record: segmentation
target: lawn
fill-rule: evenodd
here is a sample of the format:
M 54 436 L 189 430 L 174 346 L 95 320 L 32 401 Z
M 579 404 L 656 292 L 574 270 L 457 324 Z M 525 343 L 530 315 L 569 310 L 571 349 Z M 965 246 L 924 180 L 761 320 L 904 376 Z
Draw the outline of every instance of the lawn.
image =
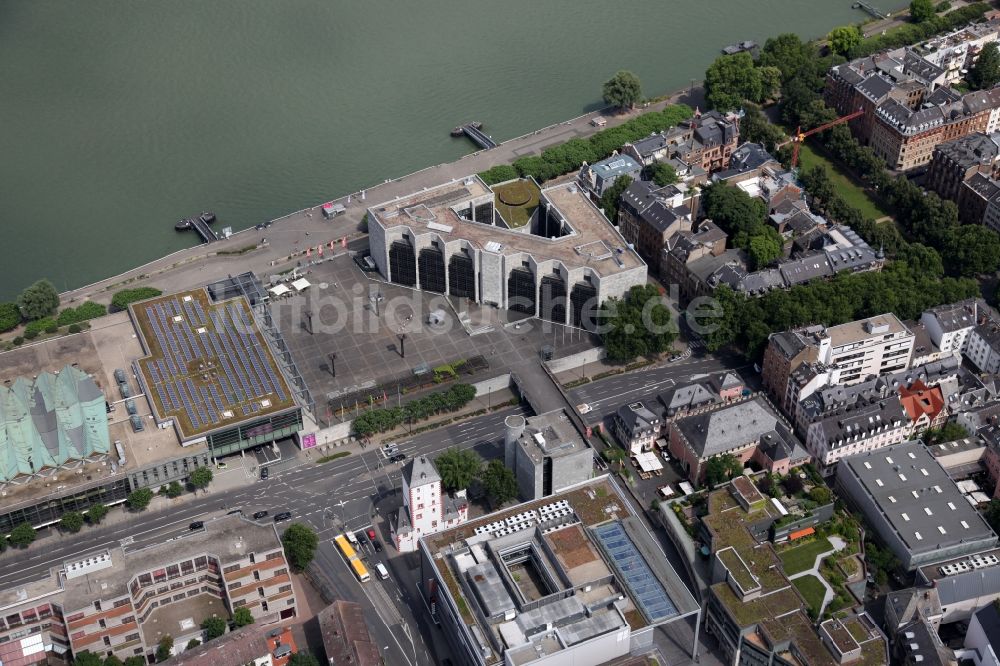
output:
M 824 537 L 815 539 L 803 545 L 783 551 L 779 555 L 784 567 L 785 574 L 790 576 L 813 567 L 817 555 L 830 551 L 832 547 L 828 539 Z
M 891 214 L 882 208 L 867 194 L 862 186 L 854 179 L 845 173 L 836 165 L 824 156 L 818 153 L 807 143 L 803 143 L 800 147 L 799 164 L 800 168 L 810 168 L 816 164 L 823 164 L 826 168 L 837 193 L 850 205 L 860 210 L 864 216 L 876 220 Z
M 532 215 L 539 205 L 540 195 L 540 190 L 532 181 L 525 179 L 520 179 L 504 185 L 494 187 L 495 197 L 495 207 L 511 228 L 520 228 L 529 222 Z
M 812 610 L 814 615 L 818 615 L 824 600 L 826 589 L 817 577 L 810 574 L 792 580 L 792 582 L 805 599 L 807 603 Z

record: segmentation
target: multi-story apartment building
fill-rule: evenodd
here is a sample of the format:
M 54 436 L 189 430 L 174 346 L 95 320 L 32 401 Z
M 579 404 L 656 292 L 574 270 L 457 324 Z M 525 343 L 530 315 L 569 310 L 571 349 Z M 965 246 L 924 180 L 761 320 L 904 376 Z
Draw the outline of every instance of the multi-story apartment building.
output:
M 978 173 L 995 179 L 1000 173 L 1000 134 L 996 133 L 988 134 L 976 132 L 964 137 L 937 145 L 934 150 L 932 160 L 925 179 L 925 186 L 936 191 L 940 196 L 953 201 L 957 200 L 962 184 Z
M 647 264 L 657 270 L 663 249 L 672 237 L 683 231 L 691 231 L 691 208 L 685 201 L 685 192 L 673 185 L 660 188 L 647 181 L 638 181 L 631 184 L 623 193 L 620 201 L 618 222 L 623 238 L 632 245 Z
M 935 146 L 973 133 L 990 131 L 991 120 L 1000 107 L 1000 91 L 978 91 L 961 95 L 945 85 L 947 78 L 943 69 L 920 56 L 915 50 L 907 47 L 855 60 L 832 68 L 827 76 L 825 98 L 842 115 L 862 110 L 864 115 L 851 121 L 850 127 L 857 138 L 885 159 L 891 169 L 904 170 L 929 165 Z
M 635 455 L 652 450 L 655 441 L 660 433 L 661 419 L 640 402 L 620 406 L 613 418 L 613 426 L 616 437 L 630 455 Z
M 442 491 L 441 478 L 431 460 L 422 455 L 412 459 L 403 469 L 402 478 L 402 491 L 404 506 L 398 511 L 396 524 L 393 531 L 393 536 L 397 549 L 402 552 L 413 552 L 416 548 L 420 538 L 458 525 L 468 520 L 468 504 L 464 496 L 452 497 Z
M 807 428 L 806 447 L 824 474 L 832 474 L 836 464 L 841 458 L 878 449 L 902 442 L 910 432 L 910 422 L 897 397 L 891 396 L 878 402 L 864 403 L 849 409 L 845 408 L 811 423 Z
M 88 652 L 125 658 L 150 655 L 157 645 L 157 618 L 181 607 L 199 623 L 198 612 L 214 606 L 228 612 L 245 606 L 260 625 L 296 616 L 296 600 L 282 546 L 274 526 L 257 524 L 234 514 L 204 522 L 204 526 L 179 538 L 133 550 L 123 549 L 106 550 L 66 563 L 48 579 L 0 593 L 4 616 L 0 636 L 13 640 L 36 634 L 42 636 L 42 656 L 47 650 L 57 654 Z M 34 642 L 21 651 L 30 655 L 39 653 Z
M 909 367 L 914 345 L 914 336 L 894 314 L 886 314 L 831 327 L 811 326 L 771 335 L 765 352 L 762 369 L 764 388 L 775 398 L 786 413 L 794 414 L 796 404 L 813 391 L 830 384 L 848 385 L 864 381 L 868 377 L 897 371 Z
M 982 372 L 993 374 L 1000 372 L 1000 324 L 993 321 L 988 321 L 975 326 L 969 335 L 965 353 L 966 358 Z
M 922 313 L 920 321 L 925 327 L 932 343 L 944 353 L 960 354 L 966 350 L 969 335 L 974 327 L 986 317 L 988 311 L 984 303 L 979 299 L 967 299 L 953 304 L 947 304 L 934 307 Z

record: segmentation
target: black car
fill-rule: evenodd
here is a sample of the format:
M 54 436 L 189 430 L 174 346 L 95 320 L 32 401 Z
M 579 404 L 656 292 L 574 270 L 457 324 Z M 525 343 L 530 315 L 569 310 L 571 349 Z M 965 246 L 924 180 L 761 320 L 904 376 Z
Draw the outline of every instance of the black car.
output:
M 267 510 L 264 510 L 256 512 L 252 515 L 253 519 L 258 520 L 268 516 L 268 512 Z
M 382 552 L 382 544 L 377 540 L 371 540 L 371 543 L 373 547 L 376 552 Z
M 262 467 L 260 473 L 260 478 L 263 480 L 268 479 L 269 475 L 269 469 L 266 467 Z
M 205 526 L 204 525 L 203 521 L 194 521 L 196 522 L 192 522 L 189 526 L 190 530 L 197 530 L 201 529 Z
M 396 463 L 404 461 L 406 459 L 406 455 L 401 453 L 394 455 L 390 458 L 390 462 Z
M 274 515 L 274 522 L 280 522 L 290 520 L 292 516 L 291 512 L 282 512 Z

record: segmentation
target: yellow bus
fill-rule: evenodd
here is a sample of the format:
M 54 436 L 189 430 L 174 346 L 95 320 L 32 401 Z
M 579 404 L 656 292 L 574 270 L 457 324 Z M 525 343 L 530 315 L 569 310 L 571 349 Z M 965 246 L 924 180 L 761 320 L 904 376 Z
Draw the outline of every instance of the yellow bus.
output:
M 349 561 L 356 557 L 356 553 L 344 534 L 339 534 L 334 539 L 338 547 L 345 559 Z
M 345 534 L 340 534 L 334 537 L 334 540 L 345 559 L 352 569 L 359 581 L 363 583 L 370 580 L 370 575 L 367 569 L 356 553 Z
M 360 582 L 364 583 L 370 580 L 370 574 L 360 559 L 355 558 L 350 561 L 351 566 Z

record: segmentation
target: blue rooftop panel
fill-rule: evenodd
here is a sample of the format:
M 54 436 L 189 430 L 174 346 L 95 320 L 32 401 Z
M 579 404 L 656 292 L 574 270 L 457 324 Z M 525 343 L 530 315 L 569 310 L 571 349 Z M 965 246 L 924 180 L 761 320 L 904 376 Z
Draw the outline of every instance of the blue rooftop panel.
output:
M 673 617 L 679 614 L 663 586 L 656 577 L 619 522 L 612 522 L 593 528 L 593 533 L 612 564 L 622 578 L 633 598 L 650 621 L 657 622 Z

